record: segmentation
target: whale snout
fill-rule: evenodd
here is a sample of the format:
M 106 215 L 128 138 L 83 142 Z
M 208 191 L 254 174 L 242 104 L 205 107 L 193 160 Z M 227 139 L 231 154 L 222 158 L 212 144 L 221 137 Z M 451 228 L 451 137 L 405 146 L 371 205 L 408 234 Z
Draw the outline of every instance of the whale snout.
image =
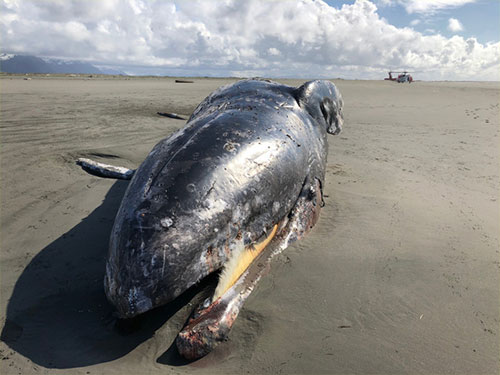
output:
M 108 299 L 115 307 L 118 317 L 124 319 L 133 317 L 149 310 L 154 306 L 150 296 L 145 289 L 138 285 L 133 285 L 122 284 L 115 274 L 112 273 L 110 266 L 108 262 L 104 281 L 105 292 Z
M 104 284 L 106 296 L 121 318 L 130 318 L 173 300 L 210 273 L 219 268 L 225 260 L 216 251 L 206 252 L 206 248 L 212 248 L 210 241 L 206 243 L 208 237 L 193 218 L 176 217 L 168 220 L 163 216 L 137 209 L 127 215 L 118 216 L 114 224 L 121 230 L 113 230 L 111 237 Z

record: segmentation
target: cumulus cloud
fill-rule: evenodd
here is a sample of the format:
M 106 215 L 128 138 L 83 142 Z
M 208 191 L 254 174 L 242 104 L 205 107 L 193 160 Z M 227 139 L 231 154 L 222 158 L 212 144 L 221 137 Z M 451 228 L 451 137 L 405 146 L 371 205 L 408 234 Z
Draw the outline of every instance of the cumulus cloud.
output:
M 399 4 L 405 8 L 408 13 L 433 13 L 440 10 L 458 7 L 462 6 L 469 3 L 473 3 L 478 0 L 381 0 L 381 4 L 386 5 Z
M 463 31 L 463 26 L 459 20 L 454 18 L 449 18 L 448 23 L 448 29 L 453 32 L 458 32 Z
M 406 69 L 420 72 L 418 79 L 500 79 L 500 43 L 481 44 L 474 39 L 465 39 L 459 36 L 449 38 L 439 35 L 424 35 L 410 28 L 397 28 L 378 16 L 376 5 L 368 0 L 358 0 L 337 10 L 320 1 L 306 0 L 287 0 L 277 1 L 255 0 L 194 1 L 104 0 L 97 2 L 58 0 L 49 1 L 5 0 L 0 5 L 0 28 L 3 52 L 32 54 L 49 57 L 77 59 L 117 66 L 128 72 L 171 74 L 292 77 L 316 77 L 379 78 L 388 69 Z
M 411 21 L 410 24 L 411 26 L 415 26 L 421 23 L 421 20 L 419 19 L 415 19 Z

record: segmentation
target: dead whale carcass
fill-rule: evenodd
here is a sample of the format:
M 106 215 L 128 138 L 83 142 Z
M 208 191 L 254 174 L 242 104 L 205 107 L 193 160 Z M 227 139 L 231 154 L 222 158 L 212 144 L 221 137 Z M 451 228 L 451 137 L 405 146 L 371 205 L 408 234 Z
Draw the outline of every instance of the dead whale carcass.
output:
M 317 221 L 322 202 L 322 192 L 328 148 L 327 133 L 339 134 L 343 121 L 343 101 L 337 88 L 330 81 L 310 81 L 297 88 L 263 80 L 244 80 L 217 89 L 196 108 L 185 127 L 158 143 L 137 170 L 133 171 L 80 159 L 78 163 L 91 174 L 131 180 L 118 211 L 112 231 L 104 285 L 107 297 L 116 308 L 120 317 L 129 318 L 171 301 L 210 273 L 222 270 L 220 280 L 212 298 L 199 307 L 176 340 L 180 353 L 190 359 L 198 358 L 208 353 L 220 341 L 226 337 L 244 301 L 261 276 L 263 267 L 270 257 L 307 233 Z

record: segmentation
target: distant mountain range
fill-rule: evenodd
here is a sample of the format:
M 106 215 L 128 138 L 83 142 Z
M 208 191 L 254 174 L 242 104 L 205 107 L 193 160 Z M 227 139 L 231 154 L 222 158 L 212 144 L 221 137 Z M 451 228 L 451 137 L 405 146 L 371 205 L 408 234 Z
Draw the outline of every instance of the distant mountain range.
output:
M 123 75 L 127 74 L 117 70 L 105 68 L 99 68 L 91 64 L 83 62 L 41 58 L 35 56 L 23 55 L 16 55 L 0 54 L 0 72 L 11 73 L 21 73 L 19 74 L 32 73 L 72 74 L 100 74 Z

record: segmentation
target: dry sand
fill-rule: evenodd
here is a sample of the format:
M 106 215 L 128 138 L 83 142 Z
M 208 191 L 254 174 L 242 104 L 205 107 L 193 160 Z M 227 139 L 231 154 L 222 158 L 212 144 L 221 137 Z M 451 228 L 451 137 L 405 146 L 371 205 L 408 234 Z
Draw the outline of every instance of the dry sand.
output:
M 4 77 L 0 80 L 1 100 L 1 311 L 0 374 L 60 373 L 65 374 L 272 373 L 372 373 L 499 374 L 500 255 L 499 250 L 499 83 L 415 82 L 411 85 L 382 81 L 336 81 L 345 99 L 346 125 L 342 134 L 331 138 L 325 191 L 327 203 L 313 233 L 274 259 L 271 271 L 260 283 L 245 305 L 227 341 L 205 359 L 186 365 L 170 346 L 192 308 L 193 292 L 145 316 L 133 326 L 116 327 L 102 285 L 109 232 L 126 183 L 89 177 L 73 163 L 78 156 L 130 167 L 138 166 L 156 142 L 182 126 L 184 122 L 155 115 L 157 111 L 188 115 L 210 91 L 232 80 L 196 79 L 194 84 L 176 84 L 173 79 L 98 79 L 35 77 L 31 80 Z M 297 86 L 303 81 L 285 81 Z

